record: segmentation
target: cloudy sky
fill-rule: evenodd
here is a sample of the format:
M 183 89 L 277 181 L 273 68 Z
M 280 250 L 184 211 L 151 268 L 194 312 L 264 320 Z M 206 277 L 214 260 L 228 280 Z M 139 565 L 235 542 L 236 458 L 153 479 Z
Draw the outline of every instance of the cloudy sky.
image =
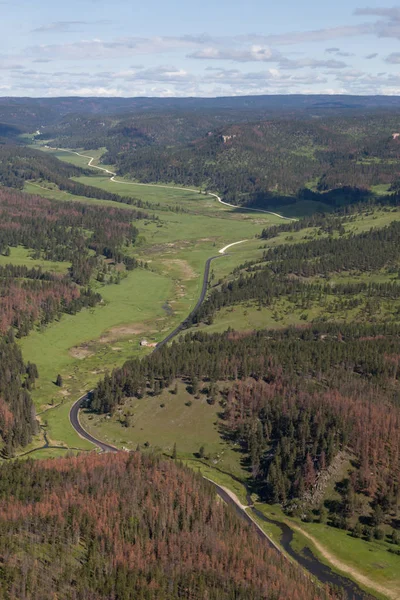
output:
M 332 2 L 309 0 L 142 0 L 71 0 L 60 2 L 53 0 L 16 0 L 0 2 L 0 96 L 29 96 L 95 95 L 108 96 L 208 96 L 289 93 L 400 94 L 400 5 L 384 5 L 385 0 L 370 0 L 367 6 L 356 0 L 336 0 Z

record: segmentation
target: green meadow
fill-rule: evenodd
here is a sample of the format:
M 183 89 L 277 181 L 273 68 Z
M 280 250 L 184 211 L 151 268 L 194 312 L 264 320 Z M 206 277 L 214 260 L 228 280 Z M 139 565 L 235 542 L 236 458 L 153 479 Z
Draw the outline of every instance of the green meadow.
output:
M 180 381 L 177 384 L 177 393 L 172 393 L 176 390 L 163 390 L 159 395 L 146 397 L 141 399 L 131 399 L 112 416 L 102 416 L 81 412 L 81 421 L 92 434 L 118 447 L 134 450 L 139 444 L 141 448 L 172 455 L 175 443 L 178 456 L 182 460 L 195 460 L 203 446 L 205 455 L 212 465 L 241 478 L 246 478 L 246 473 L 240 465 L 238 458 L 238 448 L 233 447 L 221 438 L 218 428 L 220 407 L 218 403 L 211 405 L 207 402 L 207 394 L 200 392 L 199 398 L 195 398 L 188 392 L 184 383 Z
M 67 314 L 41 331 L 34 331 L 20 342 L 25 360 L 37 362 L 39 377 L 33 396 L 38 412 L 46 410 L 46 429 L 51 442 L 72 447 L 87 448 L 87 443 L 79 438 L 69 424 L 68 413 L 71 404 L 107 372 L 120 365 L 128 358 L 149 351 L 140 347 L 140 341 L 144 337 L 154 344 L 162 339 L 187 316 L 197 301 L 201 289 L 205 262 L 211 256 L 220 256 L 211 266 L 214 280 L 226 276 L 244 260 L 256 259 L 262 255 L 260 240 L 256 238 L 266 225 L 282 222 L 279 218 L 265 214 L 240 211 L 222 206 L 212 196 L 179 189 L 173 186 L 158 187 L 112 183 L 108 177 L 99 175 L 92 177 L 80 177 L 79 181 L 123 195 L 137 198 L 155 205 L 160 205 L 160 210 L 145 210 L 158 217 L 158 221 L 136 221 L 141 234 L 131 254 L 148 263 L 148 270 L 134 270 L 120 284 L 99 287 L 104 303 L 73 316 Z M 75 196 L 61 191 L 51 183 L 42 182 L 27 182 L 24 191 L 57 200 L 67 200 L 111 206 L 131 210 L 130 205 Z M 57 157 L 82 166 L 87 166 L 87 159 L 67 152 L 52 151 Z M 20 261 L 29 260 L 29 251 L 24 249 L 12 249 L 13 258 Z M 226 256 L 219 255 L 220 248 L 239 240 L 247 240 L 242 245 L 233 247 Z M 54 383 L 58 373 L 62 375 L 64 383 L 61 390 Z M 62 263 L 55 265 L 56 270 L 67 269 L 69 265 Z M 99 157 L 101 152 L 88 152 L 87 155 Z
M 11 247 L 9 256 L 0 255 L 0 266 L 11 264 L 19 266 L 25 266 L 29 268 L 41 268 L 44 270 L 61 273 L 66 273 L 71 264 L 67 262 L 48 261 L 41 258 L 37 259 L 32 256 L 32 251 L 21 246 L 16 247 Z

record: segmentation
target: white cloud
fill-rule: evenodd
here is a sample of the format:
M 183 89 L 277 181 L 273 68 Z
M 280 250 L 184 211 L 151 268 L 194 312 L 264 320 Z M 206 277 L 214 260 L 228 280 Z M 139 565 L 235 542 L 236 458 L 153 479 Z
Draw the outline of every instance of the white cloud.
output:
M 73 28 L 80 25 L 85 25 L 88 23 L 85 21 L 58 21 L 56 22 L 48 23 L 32 30 L 33 33 L 55 32 L 59 33 L 62 32 L 69 32 Z
M 385 62 L 392 64 L 400 64 L 400 52 L 394 52 L 396 53 L 392 53 L 385 58 Z
M 33 33 L 59 33 L 70 32 L 77 29 L 76 28 L 80 29 L 81 26 L 102 25 L 111 23 L 111 21 L 107 20 L 86 21 L 78 20 L 71 21 L 57 21 L 45 24 L 36 28 L 31 31 Z
M 364 15 L 379 16 L 388 18 L 391 20 L 400 20 L 400 7 L 382 8 L 376 8 L 367 7 L 363 8 L 358 8 L 354 10 L 354 15 Z
M 324 60 L 311 58 L 307 58 L 291 59 L 283 56 L 282 54 L 274 52 L 269 48 L 265 48 L 257 46 L 253 46 L 248 50 L 240 50 L 227 48 L 225 49 L 220 49 L 213 47 L 209 47 L 192 53 L 188 56 L 191 58 L 206 60 L 212 60 L 240 62 L 275 62 L 283 69 L 301 69 L 306 67 L 314 69 L 317 68 L 324 68 L 341 69 L 347 67 L 347 63 L 333 59 Z
M 332 28 L 327 28 L 316 30 L 300 31 L 296 31 L 280 34 L 264 36 L 262 38 L 264 42 L 272 45 L 292 45 L 305 42 L 321 42 L 330 40 L 374 33 L 374 29 L 373 24 L 366 23 L 358 25 L 349 25 L 339 26 Z
M 307 67 L 314 69 L 318 68 L 322 68 L 341 69 L 346 68 L 348 65 L 342 61 L 334 60 L 336 59 L 323 60 L 311 58 L 294 59 L 281 58 L 279 62 L 281 68 L 288 69 L 299 69 Z
M 28 47 L 25 52 L 36 59 L 69 60 L 85 60 L 128 57 L 140 54 L 154 54 L 181 49 L 187 49 L 202 44 L 205 37 L 201 36 L 193 36 L 170 37 L 166 36 L 152 37 L 148 38 L 144 37 L 133 36 L 129 37 L 118 38 L 111 41 L 107 41 L 100 39 L 92 39 L 60 44 L 44 44 Z
M 265 47 L 254 45 L 249 48 L 240 50 L 227 48 L 225 49 L 220 49 L 213 47 L 207 47 L 201 50 L 188 54 L 189 58 L 216 60 L 231 60 L 239 62 L 248 62 L 255 61 L 264 62 L 274 60 L 276 60 L 272 51 L 269 47 Z

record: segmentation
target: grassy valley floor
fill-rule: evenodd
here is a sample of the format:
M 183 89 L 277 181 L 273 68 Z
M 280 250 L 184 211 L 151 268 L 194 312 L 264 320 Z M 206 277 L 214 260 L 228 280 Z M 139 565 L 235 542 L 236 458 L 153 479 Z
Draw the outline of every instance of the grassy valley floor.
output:
M 132 272 L 118 285 L 96 286 L 105 303 L 72 316 L 63 315 L 59 322 L 54 322 L 41 331 L 36 331 L 20 341 L 25 360 L 35 361 L 39 371 L 39 379 L 32 393 L 38 412 L 47 411 L 41 418 L 52 444 L 75 448 L 89 449 L 90 445 L 79 438 L 70 425 L 68 418 L 68 410 L 72 403 L 108 371 L 122 364 L 129 356 L 145 354 L 149 349 L 140 347 L 141 338 L 146 338 L 151 344 L 160 341 L 190 313 L 200 294 L 205 263 L 209 257 L 218 255 L 221 248 L 233 242 L 244 239 L 250 240 L 240 247 L 233 247 L 228 255 L 213 262 L 211 276 L 213 281 L 226 276 L 244 260 L 255 260 L 262 255 L 261 242 L 256 237 L 264 227 L 282 222 L 278 217 L 260 213 L 242 212 L 222 206 L 212 197 L 170 187 L 134 186 L 112 183 L 107 176 L 78 178 L 83 182 L 126 196 L 131 196 L 158 206 L 157 210 L 143 209 L 158 217 L 158 221 L 141 221 L 134 223 L 141 231 L 132 255 L 148 264 L 148 270 L 138 269 Z M 61 191 L 46 182 L 27 182 L 25 191 L 58 200 L 76 201 L 131 210 L 130 205 L 77 196 Z M 88 159 L 64 152 L 55 152 L 55 156 L 85 167 Z M 54 382 L 59 372 L 63 378 L 63 388 L 59 389 Z M 12 249 L 15 260 L 28 251 Z M 174 212 L 177 206 L 185 212 Z M 42 447 L 42 440 L 38 439 L 38 446 Z

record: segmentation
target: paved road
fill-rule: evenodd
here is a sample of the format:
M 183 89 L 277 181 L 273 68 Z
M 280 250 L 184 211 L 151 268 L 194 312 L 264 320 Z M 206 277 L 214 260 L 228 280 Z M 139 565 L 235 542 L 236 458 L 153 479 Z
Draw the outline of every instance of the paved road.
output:
M 311 554 L 306 560 L 292 548 L 291 543 L 293 531 L 285 524 L 290 539 L 284 547 L 287 553 L 304 567 L 307 573 L 311 573 L 318 578 L 321 582 L 343 587 L 348 599 L 359 600 L 374 599 L 366 594 L 351 580 L 337 574 Z M 218 494 L 227 504 L 231 505 L 242 518 L 256 529 L 258 535 L 265 540 L 270 547 L 287 558 L 287 556 L 281 549 L 267 534 L 247 511 L 234 494 L 206 477 L 205 478 L 213 484 Z M 222 248 L 219 255 L 209 258 L 206 262 L 203 279 L 202 289 L 196 305 L 186 319 L 182 322 L 156 346 L 152 352 L 156 352 L 171 340 L 186 327 L 203 302 L 206 296 L 211 262 L 226 255 L 226 250 L 240 242 L 236 242 Z M 119 452 L 118 448 L 94 437 L 83 428 L 79 420 L 79 411 L 88 398 L 91 389 L 74 403 L 70 411 L 70 423 L 79 435 L 99 448 L 102 452 Z M 269 521 L 264 515 L 252 507 L 252 511 L 261 519 Z M 275 522 L 278 527 L 284 527 L 281 523 Z
M 232 246 L 237 244 L 238 242 L 227 245 L 219 251 L 219 255 L 210 258 L 206 261 L 201 292 L 198 300 L 195 306 L 189 315 L 170 333 L 160 342 L 157 345 L 153 352 L 155 352 L 161 348 L 174 338 L 180 332 L 186 328 L 195 314 L 198 310 L 206 297 L 211 262 L 226 255 L 225 252 Z M 115 452 L 119 450 L 115 447 L 100 440 L 99 440 L 86 431 L 82 426 L 79 419 L 79 412 L 81 407 L 86 402 L 91 391 L 90 390 L 77 400 L 71 408 L 69 417 L 72 426 L 81 437 L 89 441 L 98 447 L 103 451 L 108 452 Z
M 79 418 L 79 412 L 83 404 L 86 402 L 91 391 L 89 391 L 83 396 L 78 399 L 73 405 L 70 411 L 69 417 L 72 426 L 79 435 L 81 437 L 87 440 L 105 452 L 118 452 L 119 450 L 115 447 L 102 441 L 97 439 L 84 429 L 81 424 Z

